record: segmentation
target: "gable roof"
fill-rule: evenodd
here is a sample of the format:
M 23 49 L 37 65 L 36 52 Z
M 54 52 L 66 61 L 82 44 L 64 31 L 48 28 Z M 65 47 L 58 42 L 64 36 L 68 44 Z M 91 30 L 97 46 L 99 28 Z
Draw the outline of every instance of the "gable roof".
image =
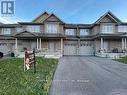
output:
M 121 23 L 121 20 L 116 17 L 112 12 L 109 11 L 106 13 L 98 19 L 95 23 L 96 24 L 100 23 L 100 22 L 103 18 L 107 16 L 111 18 L 111 19 L 117 23 Z
M 54 14 L 53 13 L 49 15 L 43 22 L 45 22 L 47 20 L 52 16 L 56 17 L 61 23 L 64 23 L 61 19 Z
M 16 37 L 17 37 L 21 35 L 21 34 L 28 33 L 28 34 L 34 36 L 32 37 L 38 36 L 36 34 L 28 31 L 22 31 L 24 32 L 20 32 L 13 35 Z
M 49 13 L 45 11 L 45 12 L 42 13 L 33 20 L 32 22 L 34 22 L 45 15 L 51 15 Z

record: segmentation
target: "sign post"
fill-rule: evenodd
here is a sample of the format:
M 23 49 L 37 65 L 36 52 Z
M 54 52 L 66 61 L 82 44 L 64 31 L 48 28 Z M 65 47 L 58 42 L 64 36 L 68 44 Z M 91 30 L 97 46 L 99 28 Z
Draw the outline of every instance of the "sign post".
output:
M 30 50 L 25 52 L 24 63 L 24 71 L 31 69 L 32 66 L 35 74 L 36 72 L 36 68 L 35 55 L 35 48 L 34 50 Z
M 35 49 L 33 50 L 33 54 L 34 60 L 33 58 L 34 62 L 33 65 L 34 63 L 34 73 L 36 73 L 36 66 L 35 55 Z

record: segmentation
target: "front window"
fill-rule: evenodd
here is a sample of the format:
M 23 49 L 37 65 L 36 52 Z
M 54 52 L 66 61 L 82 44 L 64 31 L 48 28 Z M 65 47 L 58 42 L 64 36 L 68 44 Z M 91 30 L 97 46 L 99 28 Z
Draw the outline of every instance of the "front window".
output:
M 127 32 L 127 26 L 123 25 L 122 26 L 118 26 L 118 32 Z
M 34 25 L 29 25 L 31 26 L 27 26 L 26 29 L 27 31 L 32 32 L 40 32 L 40 26 Z
M 16 30 L 16 32 L 22 32 L 24 30 L 20 27 L 17 27 Z
M 113 25 L 103 25 L 102 28 L 102 33 L 112 33 L 113 31 Z
M 66 29 L 65 31 L 65 35 L 75 35 L 75 29 Z
M 57 33 L 58 31 L 58 25 L 56 24 L 46 24 L 46 31 L 45 29 L 46 33 Z
M 6 34 L 4 35 L 8 34 L 11 34 L 11 29 L 9 28 L 2 28 L 2 34 Z
M 90 33 L 89 29 L 80 29 L 80 36 L 84 36 L 89 35 L 89 31 Z

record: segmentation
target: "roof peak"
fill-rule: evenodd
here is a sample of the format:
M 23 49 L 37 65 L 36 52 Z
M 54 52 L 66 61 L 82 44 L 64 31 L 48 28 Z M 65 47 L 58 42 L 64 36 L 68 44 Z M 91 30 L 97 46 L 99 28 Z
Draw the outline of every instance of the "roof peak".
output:
M 43 15 L 48 14 L 46 15 L 50 15 L 50 13 L 46 11 L 43 12 L 33 20 L 31 21 L 34 22 L 35 21 Z
M 96 24 L 100 22 L 104 17 L 108 15 L 109 16 L 116 22 L 118 23 L 122 21 L 114 15 L 111 11 L 108 11 L 98 19 L 95 23 Z

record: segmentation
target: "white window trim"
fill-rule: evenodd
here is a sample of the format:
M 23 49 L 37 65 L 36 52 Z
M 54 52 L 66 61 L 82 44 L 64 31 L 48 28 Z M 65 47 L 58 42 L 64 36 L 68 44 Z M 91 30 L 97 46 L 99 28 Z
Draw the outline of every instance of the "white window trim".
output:
M 76 33 L 75 29 L 65 29 L 65 35 L 71 36 L 75 36 L 76 34 Z
M 16 27 L 16 32 L 23 32 L 23 28 L 19 27 Z
M 27 25 L 26 28 L 27 31 L 30 32 L 40 32 L 40 26 L 38 25 Z
M 45 33 L 49 33 L 49 34 L 57 34 L 59 32 L 59 25 L 54 23 L 47 23 L 45 24 Z M 51 25 L 50 27 L 49 25 Z M 53 30 L 53 29 L 55 29 Z M 55 31 L 54 30 L 55 30 Z
M 86 36 L 90 35 L 90 30 L 88 29 L 80 29 L 80 36 Z
M 113 33 L 114 27 L 114 25 L 106 24 L 108 25 L 101 25 L 101 33 Z
M 11 28 L 2 28 L 2 30 L 1 34 L 6 35 L 7 35 L 11 34 Z
M 118 32 L 127 32 L 127 25 L 121 25 L 119 26 L 118 27 Z

